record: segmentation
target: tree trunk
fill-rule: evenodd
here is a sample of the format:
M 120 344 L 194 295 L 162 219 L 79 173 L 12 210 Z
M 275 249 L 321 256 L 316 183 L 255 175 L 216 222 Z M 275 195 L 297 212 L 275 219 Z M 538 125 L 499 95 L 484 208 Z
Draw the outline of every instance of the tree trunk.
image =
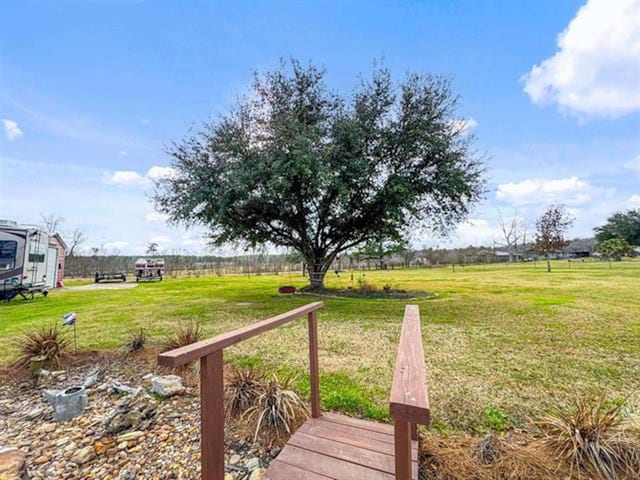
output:
M 547 255 L 546 259 L 547 265 L 547 271 L 550 272 L 551 272 L 551 268 L 549 256 Z
M 320 260 L 320 261 L 315 260 L 312 262 L 307 262 L 307 269 L 309 274 L 310 286 L 310 290 L 320 290 L 324 289 L 324 279 L 326 274 L 326 270 L 324 267 L 324 262 Z

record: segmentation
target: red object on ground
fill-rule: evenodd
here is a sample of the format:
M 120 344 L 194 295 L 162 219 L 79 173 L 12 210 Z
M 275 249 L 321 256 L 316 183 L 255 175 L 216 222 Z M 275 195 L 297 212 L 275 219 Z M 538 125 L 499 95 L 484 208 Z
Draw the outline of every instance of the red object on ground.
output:
M 296 289 L 296 287 L 292 286 L 282 286 L 280 287 L 279 288 L 279 293 L 284 294 L 291 294 L 295 293 Z

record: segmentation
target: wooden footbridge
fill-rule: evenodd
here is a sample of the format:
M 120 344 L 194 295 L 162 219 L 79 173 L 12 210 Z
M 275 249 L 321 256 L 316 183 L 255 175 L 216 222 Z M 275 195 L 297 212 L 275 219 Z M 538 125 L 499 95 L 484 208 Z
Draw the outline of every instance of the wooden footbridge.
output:
M 406 306 L 390 398 L 390 414 L 394 421 L 393 426 L 330 413 L 321 413 L 320 405 L 318 351 L 318 310 L 323 306 L 323 302 L 314 302 L 269 319 L 158 355 L 158 364 L 169 367 L 177 367 L 200 359 L 201 417 L 201 446 L 202 480 L 224 480 L 224 438 L 223 349 L 304 316 L 308 318 L 311 400 L 311 417 L 294 433 L 278 456 L 267 469 L 267 480 L 418 480 L 416 424 L 428 425 L 430 418 L 425 363 L 418 306 L 412 305 Z

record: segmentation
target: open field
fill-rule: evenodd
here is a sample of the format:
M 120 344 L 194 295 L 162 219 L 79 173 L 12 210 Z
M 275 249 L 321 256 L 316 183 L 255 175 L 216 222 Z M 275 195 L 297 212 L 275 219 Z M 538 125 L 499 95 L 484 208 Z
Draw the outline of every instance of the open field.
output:
M 615 263 L 611 271 L 606 263 L 556 263 L 550 275 L 541 263 L 512 266 L 502 265 L 430 269 L 366 272 L 367 279 L 381 288 L 386 282 L 403 289 L 425 290 L 439 294 L 437 298 L 411 301 L 420 304 L 434 425 L 444 431 L 484 431 L 488 426 L 498 430 L 529 425 L 527 419 L 568 404 L 577 392 L 606 395 L 615 401 L 640 390 L 640 262 Z M 40 297 L 33 302 L 16 301 L 0 305 L 0 363 L 9 364 L 17 353 L 11 340 L 32 326 L 61 321 L 61 315 L 72 310 L 78 313 L 79 345 L 83 348 L 110 348 L 119 346 L 131 330 L 144 326 L 157 343 L 181 321 L 198 320 L 210 336 L 287 310 L 318 298 L 302 296 L 281 296 L 276 293 L 279 284 L 306 285 L 303 276 L 285 276 L 215 277 L 172 280 L 123 290 L 81 290 L 53 291 L 47 299 Z M 319 316 L 321 391 L 325 407 L 382 419 L 386 414 L 388 396 L 405 300 L 328 298 Z M 306 322 L 299 321 L 226 350 L 228 360 L 298 374 L 300 389 L 307 390 Z M 637 393 L 628 401 L 627 408 L 640 414 L 640 400 Z M 340 285 L 331 273 L 326 284 L 332 288 Z M 344 288 L 350 283 L 348 271 L 341 274 Z

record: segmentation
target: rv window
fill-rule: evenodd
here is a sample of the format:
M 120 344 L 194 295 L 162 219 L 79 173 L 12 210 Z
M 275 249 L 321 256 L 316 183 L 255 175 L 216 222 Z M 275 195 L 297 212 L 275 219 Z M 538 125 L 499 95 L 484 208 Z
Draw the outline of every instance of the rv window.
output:
M 17 248 L 17 241 L 0 241 L 0 270 L 9 270 L 15 268 L 15 264 Z

